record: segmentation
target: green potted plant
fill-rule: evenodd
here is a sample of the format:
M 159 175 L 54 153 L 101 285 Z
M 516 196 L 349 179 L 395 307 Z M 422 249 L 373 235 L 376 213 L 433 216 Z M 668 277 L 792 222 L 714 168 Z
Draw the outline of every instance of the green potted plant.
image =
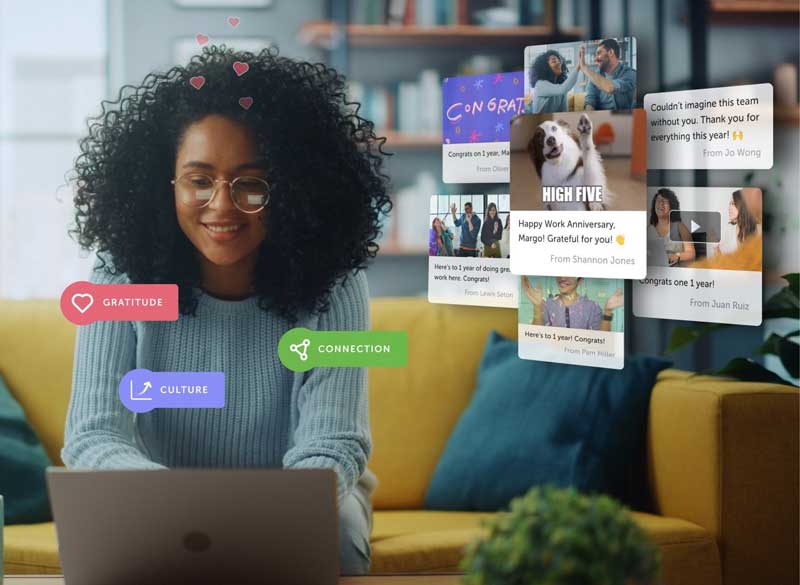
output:
M 534 487 L 525 495 L 512 500 L 509 511 L 501 513 L 486 523 L 489 535 L 468 545 L 461 567 L 466 573 L 464 579 L 465 585 L 655 585 L 659 574 L 659 552 L 632 519 L 626 508 L 609 497 L 601 495 L 584 496 L 573 488 Z

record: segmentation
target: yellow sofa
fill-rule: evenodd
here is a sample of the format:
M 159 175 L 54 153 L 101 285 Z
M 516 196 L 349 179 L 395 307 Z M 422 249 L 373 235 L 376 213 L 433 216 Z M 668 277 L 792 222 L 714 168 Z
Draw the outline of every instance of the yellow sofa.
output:
M 652 394 L 648 442 L 648 464 L 653 510 L 635 513 L 635 519 L 661 548 L 664 585 L 795 585 L 798 581 L 798 391 L 790 387 L 735 382 L 670 370 L 661 374 Z M 374 496 L 375 512 L 372 540 L 374 572 L 428 572 L 456 570 L 463 545 L 480 534 L 480 523 L 489 513 L 424 511 L 424 493 L 448 436 L 471 395 L 485 339 L 492 328 L 507 336 L 516 336 L 516 311 L 436 305 L 421 299 L 377 299 L 371 303 L 373 329 L 409 331 L 409 366 L 405 369 L 377 369 L 370 371 L 370 402 L 374 449 L 370 464 L 381 482 Z M 0 301 L 0 371 L 53 459 L 58 463 L 69 393 L 75 328 L 61 317 L 56 301 Z M 8 526 L 5 530 L 6 573 L 56 573 L 60 570 L 53 524 Z

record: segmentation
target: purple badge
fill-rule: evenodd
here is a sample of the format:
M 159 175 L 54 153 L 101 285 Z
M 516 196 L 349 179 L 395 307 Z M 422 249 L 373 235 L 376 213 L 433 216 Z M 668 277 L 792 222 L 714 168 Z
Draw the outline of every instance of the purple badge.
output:
M 125 374 L 119 385 L 119 396 L 124 406 L 135 413 L 148 412 L 156 408 L 222 408 L 225 404 L 225 377 L 223 372 L 153 372 L 146 369 L 134 369 Z
M 443 83 L 443 144 L 450 144 L 505 142 L 509 141 L 509 121 L 513 117 L 524 112 L 524 75 L 522 71 L 517 72 L 446 78 Z

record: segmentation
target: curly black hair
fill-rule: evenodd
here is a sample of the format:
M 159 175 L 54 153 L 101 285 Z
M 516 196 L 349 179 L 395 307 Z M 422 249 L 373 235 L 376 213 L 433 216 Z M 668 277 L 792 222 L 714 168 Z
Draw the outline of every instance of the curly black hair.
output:
M 568 75 L 568 67 L 564 58 L 558 51 L 553 50 L 549 50 L 537 56 L 530 69 L 530 87 L 534 88 L 538 80 L 542 79 L 550 82 L 559 84 L 564 82 Z M 554 55 L 561 61 L 561 75 L 557 77 L 549 66 L 548 62 L 549 58 Z
M 74 164 L 76 226 L 72 231 L 82 248 L 96 250 L 106 270 L 113 274 L 125 273 L 132 283 L 178 283 L 181 314 L 195 314 L 201 270 L 193 246 L 178 225 L 172 183 L 177 149 L 187 126 L 216 113 L 243 124 L 251 131 L 260 154 L 266 159 L 271 190 L 270 213 L 264 215 L 266 237 L 260 248 L 253 284 L 263 310 L 274 310 L 293 321 L 300 312 L 326 311 L 331 289 L 339 279 L 365 267 L 368 259 L 377 255 L 382 216 L 391 210 L 387 177 L 382 171 L 385 138 L 376 137 L 373 124 L 358 115 L 358 104 L 347 102 L 345 77 L 325 65 L 299 61 L 280 56 L 276 48 L 265 49 L 258 53 L 238 52 L 223 45 L 206 47 L 185 66 L 176 66 L 163 73 L 149 73 L 139 86 L 124 86 L 114 101 L 103 101 L 101 115 L 89 120 L 88 135 L 80 141 L 80 153 Z M 249 71 L 240 78 L 232 68 L 235 61 L 249 64 Z M 199 90 L 190 85 L 190 78 L 203 75 L 205 83 Z M 254 98 L 248 110 L 238 104 L 241 97 Z

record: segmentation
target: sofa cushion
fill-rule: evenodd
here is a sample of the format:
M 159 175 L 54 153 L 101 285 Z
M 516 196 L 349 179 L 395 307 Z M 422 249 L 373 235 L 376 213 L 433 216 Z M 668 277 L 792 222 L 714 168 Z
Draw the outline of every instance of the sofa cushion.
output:
M 485 534 L 480 524 L 493 513 L 422 511 L 379 511 L 374 514 L 374 525 L 372 537 L 372 573 L 384 573 L 457 571 L 466 544 Z M 634 520 L 660 549 L 663 584 L 679 583 L 683 585 L 717 585 L 721 583 L 719 556 L 715 541 L 709 532 L 690 522 L 643 513 L 633 513 Z
M 6 386 L 2 376 L 0 376 L 0 494 L 4 498 L 5 524 L 42 522 L 50 519 L 50 511 L 45 480 L 45 469 L 51 464 L 44 448 L 29 424 L 22 408 L 12 396 Z
M 629 503 L 642 488 L 632 489 L 631 480 L 635 475 L 644 479 L 644 453 L 649 397 L 656 375 L 669 364 L 660 358 L 638 357 L 626 358 L 625 369 L 617 370 L 522 360 L 517 357 L 517 343 L 492 332 L 486 345 L 478 376 L 477 388 L 449 440 L 431 481 L 426 498 L 426 506 L 431 509 L 492 511 L 504 508 L 513 497 L 523 494 L 533 485 L 574 486 L 584 492 L 603 492 Z

